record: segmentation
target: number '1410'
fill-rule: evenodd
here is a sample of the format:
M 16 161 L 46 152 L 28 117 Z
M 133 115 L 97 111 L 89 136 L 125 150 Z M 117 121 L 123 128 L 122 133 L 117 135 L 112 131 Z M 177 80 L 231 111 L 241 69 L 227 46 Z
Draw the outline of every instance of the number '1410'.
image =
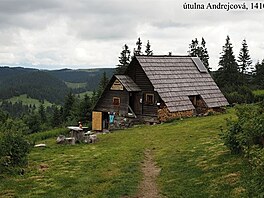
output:
M 261 3 L 257 2 L 255 3 L 251 3 L 251 9 L 264 9 L 264 3 Z

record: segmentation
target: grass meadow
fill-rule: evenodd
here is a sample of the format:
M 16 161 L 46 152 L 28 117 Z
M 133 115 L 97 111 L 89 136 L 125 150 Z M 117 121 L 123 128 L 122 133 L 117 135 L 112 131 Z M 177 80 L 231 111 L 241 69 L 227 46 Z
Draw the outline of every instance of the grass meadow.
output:
M 12 103 L 13 103 L 13 104 L 17 102 L 17 103 L 22 102 L 23 105 L 36 105 L 34 106 L 38 107 L 42 104 L 41 103 L 39 100 L 28 97 L 26 94 L 25 94 L 18 96 L 10 98 L 10 99 L 7 100 Z M 52 106 L 52 104 L 46 100 L 44 100 L 44 104 L 43 104 L 45 107 Z
M 94 144 L 62 145 L 57 145 L 54 138 L 39 138 L 39 143 L 47 143 L 47 148 L 33 148 L 29 157 L 29 163 L 24 175 L 12 176 L 4 175 L 0 176 L 0 197 L 45 197 L 49 198 L 66 197 L 85 197 L 89 198 L 106 197 L 135 197 L 138 191 L 138 187 L 142 178 L 141 165 L 144 158 L 144 151 L 148 149 L 152 150 L 154 160 L 161 169 L 160 174 L 157 179 L 158 188 L 163 196 L 168 197 L 250 197 L 247 183 L 251 176 L 249 168 L 240 156 L 232 155 L 223 144 L 219 136 L 220 128 L 225 128 L 226 118 L 235 117 L 232 109 L 225 114 L 184 119 L 158 125 L 146 126 L 141 125 L 130 129 L 116 131 L 112 133 L 99 135 L 99 141 Z
M 70 88 L 74 89 L 81 88 L 85 88 L 87 84 L 88 83 L 79 83 L 65 82 L 65 83 L 69 89 Z
M 87 96 L 92 97 L 93 91 L 87 91 L 85 92 L 81 92 L 83 93 L 75 94 L 81 99 L 83 99 L 85 95 L 89 95 Z

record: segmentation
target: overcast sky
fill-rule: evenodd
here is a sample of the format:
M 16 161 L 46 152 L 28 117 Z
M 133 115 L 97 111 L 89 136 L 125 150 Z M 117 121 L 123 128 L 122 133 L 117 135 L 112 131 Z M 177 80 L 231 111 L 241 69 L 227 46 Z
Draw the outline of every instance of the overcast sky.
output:
M 18 65 L 46 69 L 70 68 L 113 67 L 117 64 L 122 47 L 126 43 L 133 52 L 138 36 L 142 39 L 145 51 L 146 42 L 150 39 L 151 46 L 155 54 L 162 55 L 170 52 L 174 55 L 187 55 L 188 47 L 192 39 L 196 38 L 200 41 L 204 36 L 210 57 L 210 66 L 214 69 L 218 68 L 219 57 L 227 35 L 229 35 L 237 57 L 241 46 L 241 42 L 245 38 L 248 44 L 251 56 L 254 62 L 264 59 L 264 7 L 262 10 L 250 9 L 251 1 L 245 1 L 229 0 L 232 4 L 245 2 L 249 10 L 191 10 L 183 9 L 183 3 L 206 3 L 225 2 L 212 0 L 207 1 L 177 0 L 0 0 L 0 65 Z

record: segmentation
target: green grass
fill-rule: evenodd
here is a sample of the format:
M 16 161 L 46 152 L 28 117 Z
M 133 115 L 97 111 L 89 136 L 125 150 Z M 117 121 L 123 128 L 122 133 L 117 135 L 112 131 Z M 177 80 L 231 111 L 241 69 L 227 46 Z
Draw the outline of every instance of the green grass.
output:
M 36 133 L 31 134 L 29 135 L 29 139 L 34 142 L 45 140 L 49 138 L 59 137 L 57 136 L 62 135 L 67 135 L 69 134 L 69 130 L 66 128 L 58 128 L 56 129 L 55 129 L 47 131 Z
M 235 115 L 231 110 L 226 114 L 180 120 L 165 124 L 149 126 L 141 126 L 108 134 L 100 134 L 98 143 L 92 144 L 66 145 L 56 145 L 54 138 L 40 141 L 39 143 L 45 143 L 49 146 L 46 148 L 34 148 L 29 157 L 29 165 L 24 176 L 6 176 L 0 179 L 0 197 L 89 197 L 93 198 L 102 197 L 115 197 L 134 196 L 137 194 L 138 186 L 142 178 L 142 174 L 140 168 L 144 158 L 144 150 L 149 149 L 153 151 L 154 159 L 162 170 L 157 180 L 158 185 L 163 195 L 167 197 L 248 197 L 247 181 L 250 177 L 250 171 L 239 156 L 231 155 L 219 138 L 220 128 L 225 126 L 225 119 Z
M 87 83 L 79 83 L 65 82 L 65 84 L 66 84 L 68 88 L 75 89 L 82 88 L 86 87 Z
M 264 95 L 264 90 L 254 90 L 253 93 L 255 95 Z
M 34 106 L 39 107 L 41 103 L 39 100 L 28 97 L 26 96 L 28 95 L 24 94 L 19 96 L 18 96 L 10 98 L 9 100 L 8 98 L 8 101 L 14 104 L 14 103 L 19 102 L 21 101 L 23 105 L 36 105 Z M 51 103 L 46 100 L 44 100 L 44 105 L 45 107 L 50 106 L 52 106 L 52 103 Z

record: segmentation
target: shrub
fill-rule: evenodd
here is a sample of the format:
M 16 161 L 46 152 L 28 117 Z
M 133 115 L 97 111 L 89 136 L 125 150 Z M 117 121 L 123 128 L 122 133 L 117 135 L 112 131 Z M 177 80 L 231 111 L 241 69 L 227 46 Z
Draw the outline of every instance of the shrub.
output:
M 229 103 L 230 104 L 234 104 L 236 103 L 241 104 L 245 101 L 245 97 L 237 92 L 232 92 L 230 93 L 225 93 L 225 96 Z
M 0 124 L 2 121 L 2 123 L 6 121 L 8 117 L 8 115 L 0 109 Z
M 21 131 L 17 131 L 7 130 L 1 133 L 0 134 L 0 172 L 9 172 L 13 171 L 17 167 L 21 167 L 27 164 L 27 156 L 30 150 L 30 144 L 27 140 L 23 135 Z
M 244 102 L 245 103 L 250 103 L 254 102 L 254 95 L 252 91 L 249 87 L 245 86 L 240 86 L 238 90 L 239 94 L 243 95 L 245 99 Z
M 29 129 L 25 123 L 21 120 L 19 119 L 15 119 L 7 118 L 4 122 L 0 123 L 0 131 L 4 131 L 8 130 L 13 131 L 18 131 L 22 133 L 24 135 L 28 134 L 29 130 Z
M 264 90 L 256 90 L 254 91 L 253 91 L 255 99 L 255 102 L 260 102 L 264 103 Z
M 222 130 L 222 132 L 221 136 L 224 141 L 224 144 L 230 149 L 231 153 L 237 154 L 242 152 L 242 148 L 239 139 L 240 139 L 239 136 L 241 132 L 241 126 L 235 121 L 233 121 L 229 119 L 227 121 L 228 131 L 224 132 Z
M 33 113 L 29 115 L 27 115 L 24 119 L 24 120 L 26 124 L 29 128 L 29 133 L 35 133 L 41 130 L 41 125 L 40 116 L 38 114 L 34 113 Z
M 237 120 L 233 121 L 229 119 L 227 123 L 227 130 L 222 132 L 222 139 L 224 140 L 224 144 L 230 149 L 232 153 L 239 153 L 243 155 L 248 162 L 252 170 L 252 178 L 249 178 L 248 188 L 251 196 L 254 197 L 259 194 L 263 193 L 264 187 L 264 182 L 263 178 L 264 174 L 264 116 L 263 103 L 258 105 L 244 105 L 236 106 L 236 114 L 238 118 Z
M 260 145 L 262 148 L 264 145 L 264 132 L 263 128 L 264 120 L 264 115 L 261 106 L 255 105 L 239 105 L 241 106 L 236 106 L 236 114 L 238 118 L 236 121 L 228 120 L 227 123 L 228 127 L 227 131 L 223 132 L 222 135 L 222 139 L 223 139 L 226 146 L 234 153 L 240 153 L 252 146 L 255 145 Z
M 264 174 L 264 155 L 263 148 L 259 146 L 255 145 L 247 150 L 246 151 L 245 156 L 249 163 L 252 168 L 252 175 L 248 180 L 247 187 L 248 185 L 248 193 L 249 197 L 263 197 L 264 187 L 264 182 L 263 178 Z
M 245 86 L 241 86 L 234 90 L 230 90 L 223 92 L 226 94 L 224 94 L 230 104 L 231 104 L 238 103 L 236 104 L 250 103 L 254 102 L 255 98 L 253 93 L 250 88 L 249 88 Z

